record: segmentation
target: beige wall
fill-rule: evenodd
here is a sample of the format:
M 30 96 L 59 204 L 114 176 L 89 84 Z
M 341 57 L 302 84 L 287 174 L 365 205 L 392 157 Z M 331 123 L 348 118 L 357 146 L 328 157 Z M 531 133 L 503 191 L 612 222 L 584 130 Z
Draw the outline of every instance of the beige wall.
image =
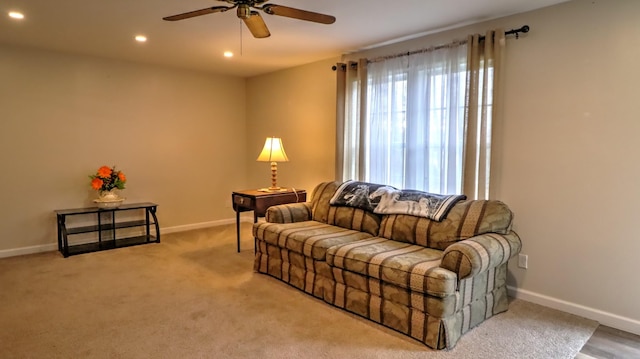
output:
M 638 282 L 640 235 L 637 229 L 640 174 L 640 141 L 640 111 L 637 86 L 640 81 L 640 47 L 636 46 L 640 37 L 640 1 L 617 0 L 605 1 L 579 0 L 543 9 L 450 31 L 350 56 L 354 58 L 401 52 L 462 39 L 468 34 L 501 26 L 508 30 L 528 24 L 532 31 L 518 40 L 510 37 L 508 41 L 504 90 L 504 123 L 495 140 L 498 155 L 494 180 L 497 185 L 497 198 L 506 202 L 516 214 L 515 229 L 523 238 L 523 253 L 529 255 L 529 269 L 519 269 L 512 260 L 509 283 L 524 298 L 587 316 L 640 334 L 640 286 Z
M 270 166 L 267 162 L 255 162 L 267 136 L 281 137 L 290 162 L 278 163 L 278 185 L 306 189 L 309 197 L 314 187 L 320 182 L 333 180 L 335 176 L 335 111 L 336 97 L 335 73 L 330 69 L 340 58 L 334 58 L 273 73 L 248 79 L 247 84 L 247 150 L 246 157 L 248 172 L 248 184 L 254 188 L 270 186 Z
M 530 256 L 531 268 L 525 271 L 513 268 L 515 283 L 521 288 L 633 319 L 634 331 L 640 334 L 640 288 L 637 275 L 640 238 L 636 224 L 639 212 L 635 204 L 640 202 L 640 165 L 639 158 L 640 110 L 636 85 L 640 79 L 638 40 L 640 36 L 640 1 L 612 1 L 578 1 L 517 18 L 530 24 L 534 30 L 528 38 L 518 43 L 509 55 L 505 101 L 504 147 L 499 195 L 511 203 L 519 218 L 517 228 L 525 242 L 523 250 Z
M 54 209 L 83 207 L 90 204 L 96 193 L 90 189 L 88 176 L 102 165 L 117 165 L 128 177 L 127 188 L 122 193 L 128 202 L 153 201 L 159 203 L 158 214 L 161 227 L 172 227 L 232 218 L 234 212 L 225 206 L 232 190 L 246 183 L 245 79 L 220 76 L 21 48 L 1 46 L 0 54 L 0 194 L 3 204 L 0 208 L 0 251 L 54 243 L 56 238 Z

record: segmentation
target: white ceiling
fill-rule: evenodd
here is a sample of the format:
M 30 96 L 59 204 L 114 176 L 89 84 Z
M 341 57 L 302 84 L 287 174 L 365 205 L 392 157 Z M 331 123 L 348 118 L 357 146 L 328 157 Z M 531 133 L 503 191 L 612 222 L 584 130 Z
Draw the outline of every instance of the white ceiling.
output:
M 276 4 L 332 15 L 338 20 L 330 26 L 260 13 L 273 35 L 264 39 L 254 39 L 233 10 L 173 22 L 163 21 L 163 17 L 189 11 L 229 4 L 212 0 L 1 0 L 0 5 L 0 42 L 147 63 L 158 64 L 247 77 L 332 57 L 395 39 L 527 11 L 563 2 L 567 0 L 356 0 L 271 0 Z M 18 21 L 8 18 L 8 11 L 19 11 L 25 13 L 25 19 Z M 149 39 L 145 44 L 136 43 L 133 38 L 138 34 L 145 34 Z M 230 59 L 222 57 L 223 51 L 233 51 L 236 55 Z

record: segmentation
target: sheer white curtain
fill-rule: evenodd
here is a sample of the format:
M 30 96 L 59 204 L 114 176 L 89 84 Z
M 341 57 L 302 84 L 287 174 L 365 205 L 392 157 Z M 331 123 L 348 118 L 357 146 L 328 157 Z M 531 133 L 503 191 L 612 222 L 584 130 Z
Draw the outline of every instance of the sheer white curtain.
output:
M 337 181 L 351 179 L 391 185 L 399 188 L 416 189 L 434 193 L 449 194 L 463 193 L 474 199 L 490 198 L 491 178 L 493 132 L 499 115 L 496 103 L 505 38 L 503 29 L 487 32 L 483 39 L 478 35 L 470 35 L 467 40 L 407 54 L 372 60 L 361 59 L 358 63 L 338 64 L 343 71 L 338 70 L 338 96 L 336 166 Z
M 366 140 L 362 160 L 356 161 L 359 157 L 354 153 L 348 153 L 345 148 L 345 162 L 359 169 L 357 179 L 371 182 L 388 184 L 400 188 L 420 189 L 430 192 L 448 194 L 461 192 L 464 142 L 465 72 L 467 50 L 465 44 L 454 44 L 416 54 L 371 62 L 367 67 L 367 86 L 360 86 L 360 92 L 366 92 L 366 114 L 362 120 L 361 132 Z

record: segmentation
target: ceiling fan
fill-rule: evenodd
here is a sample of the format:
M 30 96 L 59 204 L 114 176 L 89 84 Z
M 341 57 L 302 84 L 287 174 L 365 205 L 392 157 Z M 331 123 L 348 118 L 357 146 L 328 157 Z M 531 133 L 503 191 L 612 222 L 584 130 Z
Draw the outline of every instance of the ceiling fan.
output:
M 335 22 L 335 17 L 329 15 L 273 4 L 263 4 L 270 0 L 218 0 L 233 4 L 232 6 L 216 6 L 170 16 L 164 17 L 163 20 L 170 21 L 175 21 L 208 14 L 220 12 L 225 12 L 232 9 L 237 8 L 237 17 L 242 19 L 252 34 L 256 38 L 265 38 L 271 35 L 265 23 L 260 15 L 257 11 L 253 11 L 252 8 L 259 10 L 270 15 L 275 15 L 324 24 L 331 24 Z

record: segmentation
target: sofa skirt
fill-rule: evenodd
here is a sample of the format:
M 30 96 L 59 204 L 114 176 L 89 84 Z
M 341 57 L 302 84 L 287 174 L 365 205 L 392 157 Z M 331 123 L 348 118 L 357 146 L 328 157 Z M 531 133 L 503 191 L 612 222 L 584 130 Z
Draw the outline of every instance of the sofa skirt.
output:
M 413 338 L 434 349 L 452 349 L 463 334 L 492 316 L 507 310 L 508 302 L 506 287 L 506 263 L 478 278 L 461 281 L 456 295 L 445 298 L 432 297 L 422 293 L 412 292 L 388 283 L 372 283 L 362 275 L 330 267 L 323 261 L 319 261 L 258 240 L 254 263 L 254 271 L 270 275 L 330 304 L 376 322 Z M 428 314 L 436 312 L 443 315 Z

